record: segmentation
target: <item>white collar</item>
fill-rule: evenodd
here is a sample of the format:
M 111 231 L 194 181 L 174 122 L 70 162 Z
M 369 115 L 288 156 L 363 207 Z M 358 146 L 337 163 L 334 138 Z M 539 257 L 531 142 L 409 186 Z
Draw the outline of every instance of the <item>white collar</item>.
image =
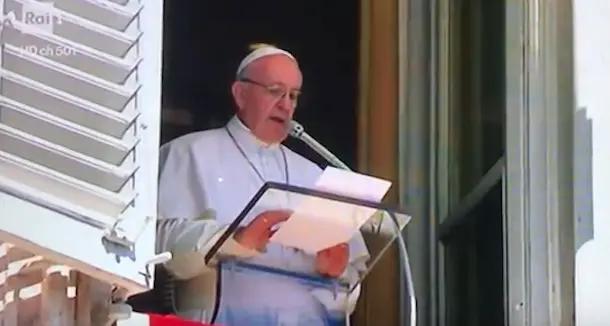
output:
M 227 125 L 230 131 L 237 131 L 238 134 L 236 138 L 240 141 L 244 141 L 252 144 L 260 148 L 267 149 L 274 149 L 279 148 L 280 144 L 276 143 L 271 144 L 263 141 L 257 138 L 247 126 L 235 115 L 229 122 Z

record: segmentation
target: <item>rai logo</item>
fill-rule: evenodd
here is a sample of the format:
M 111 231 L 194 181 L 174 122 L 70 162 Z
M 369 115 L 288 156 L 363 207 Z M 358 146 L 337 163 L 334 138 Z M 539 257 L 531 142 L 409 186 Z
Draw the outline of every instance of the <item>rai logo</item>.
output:
M 22 26 L 21 31 L 28 34 L 45 33 L 53 33 L 55 26 L 62 24 L 62 18 L 56 12 L 53 2 L 49 2 L 34 0 L 24 0 L 22 3 L 21 10 L 18 16 L 13 10 L 3 15 L 2 20 L 2 27 L 9 26 L 14 27 L 18 21 Z

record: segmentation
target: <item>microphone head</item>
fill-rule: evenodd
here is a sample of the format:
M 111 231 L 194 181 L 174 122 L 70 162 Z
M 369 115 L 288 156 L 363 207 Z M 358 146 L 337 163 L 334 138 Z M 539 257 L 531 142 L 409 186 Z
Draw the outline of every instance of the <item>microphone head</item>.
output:
M 291 120 L 290 123 L 290 128 L 289 132 L 290 136 L 295 137 L 293 138 L 298 138 L 302 135 L 304 131 L 304 127 L 301 124 L 294 120 Z

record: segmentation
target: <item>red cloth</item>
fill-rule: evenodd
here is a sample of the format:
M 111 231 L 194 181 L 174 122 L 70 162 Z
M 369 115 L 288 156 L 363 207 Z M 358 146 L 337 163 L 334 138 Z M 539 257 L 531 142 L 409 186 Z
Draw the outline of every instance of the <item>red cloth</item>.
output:
M 214 326 L 207 324 L 203 324 L 195 322 L 183 320 L 175 316 L 166 316 L 151 314 L 149 314 L 150 320 L 150 326 Z

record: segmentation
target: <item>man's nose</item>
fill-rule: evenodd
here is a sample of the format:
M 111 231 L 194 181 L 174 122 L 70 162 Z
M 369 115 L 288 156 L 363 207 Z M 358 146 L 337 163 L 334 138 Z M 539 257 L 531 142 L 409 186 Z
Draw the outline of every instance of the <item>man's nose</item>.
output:
M 285 94 L 285 95 L 281 97 L 278 103 L 278 106 L 282 109 L 288 111 L 290 111 L 294 109 L 294 103 L 291 99 L 289 94 Z

